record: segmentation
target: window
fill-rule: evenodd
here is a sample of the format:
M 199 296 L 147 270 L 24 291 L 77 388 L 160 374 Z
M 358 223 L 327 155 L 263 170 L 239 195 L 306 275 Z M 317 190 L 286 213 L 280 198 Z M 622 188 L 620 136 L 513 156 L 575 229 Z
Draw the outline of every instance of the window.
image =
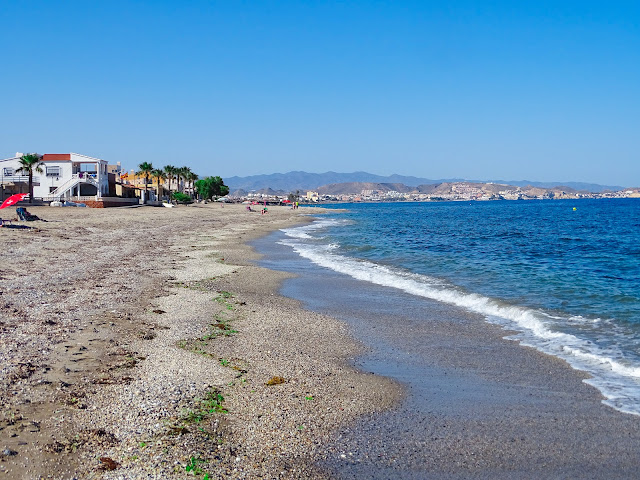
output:
M 49 193 L 53 193 L 57 188 L 58 187 L 49 187 Z
M 59 177 L 61 174 L 61 167 L 59 166 L 47 166 L 46 169 L 46 176 L 49 177 Z
M 15 172 L 13 168 L 4 168 L 3 171 L 3 175 L 6 176 L 11 176 L 15 175 Z
M 97 174 L 97 167 L 95 163 L 84 163 L 80 164 L 80 172 L 82 172 L 92 174 Z

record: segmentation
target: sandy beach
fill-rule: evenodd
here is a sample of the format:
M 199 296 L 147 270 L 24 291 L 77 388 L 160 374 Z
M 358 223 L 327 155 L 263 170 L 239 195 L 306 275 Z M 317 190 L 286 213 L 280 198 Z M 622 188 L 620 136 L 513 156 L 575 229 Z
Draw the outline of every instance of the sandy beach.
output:
M 459 309 L 314 270 L 310 276 L 277 271 L 293 253 L 284 250 L 269 262 L 268 255 L 278 249 L 270 239 L 262 241 L 263 261 L 252 247 L 272 231 L 309 221 L 319 210 L 272 207 L 265 216 L 239 205 L 191 205 L 171 209 L 147 207 L 119 209 L 29 208 L 48 222 L 28 222 L 29 229 L 0 228 L 0 352 L 1 358 L 0 479 L 328 478 L 634 478 L 638 463 L 639 419 L 604 406 L 599 392 L 581 381 L 587 376 L 570 368 L 565 362 L 503 339 L 507 332 Z
M 347 364 L 363 347 L 350 338 L 342 322 L 303 310 L 298 302 L 278 296 L 276 292 L 285 274 L 260 268 L 251 262 L 257 256 L 243 243 L 273 230 L 304 221 L 303 210 L 273 207 L 267 215 L 247 212 L 244 206 L 196 205 L 175 208 L 87 209 L 35 207 L 28 209 L 48 222 L 29 222 L 30 229 L 0 228 L 1 383 L 2 415 L 0 426 L 0 478 L 154 478 L 283 478 L 325 478 L 315 465 L 333 430 L 361 415 L 388 408 L 401 397 L 401 387 L 382 377 L 358 372 Z

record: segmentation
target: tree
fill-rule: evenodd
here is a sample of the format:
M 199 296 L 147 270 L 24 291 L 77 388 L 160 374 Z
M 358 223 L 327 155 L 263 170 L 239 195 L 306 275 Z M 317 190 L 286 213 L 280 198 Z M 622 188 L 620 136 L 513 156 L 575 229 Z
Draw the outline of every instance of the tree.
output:
M 20 166 L 16 171 L 19 172 L 24 173 L 28 175 L 28 182 L 30 199 L 30 203 L 33 203 L 33 172 L 35 171 L 38 173 L 43 173 L 42 167 L 44 164 L 42 161 L 42 156 L 36 153 L 31 153 L 27 154 L 23 154 L 20 158 L 19 162 Z
M 176 167 L 175 167 L 171 165 L 168 165 L 164 167 L 164 172 L 165 172 L 168 183 L 169 196 L 171 199 L 171 184 L 176 172 Z
M 229 188 L 224 183 L 222 178 L 218 176 L 213 177 L 206 177 L 195 182 L 195 189 L 198 194 L 205 199 L 209 199 L 215 197 L 226 196 L 229 192 Z
M 172 198 L 179 203 L 192 203 L 193 199 L 188 195 L 184 193 L 180 192 L 175 192 L 172 194 Z
M 193 196 L 194 188 L 194 183 L 199 177 L 198 175 L 190 171 L 189 171 L 187 175 L 186 179 L 189 183 L 191 195 Z
M 191 171 L 189 167 L 184 166 L 176 169 L 176 173 L 178 181 L 178 185 L 177 188 L 179 192 L 182 192 L 180 180 L 181 178 L 186 181 L 187 176 L 191 173 Z
M 181 178 L 181 167 L 177 167 L 174 169 L 174 173 L 176 182 L 176 192 L 181 192 L 180 182 Z
M 156 179 L 157 183 L 157 200 L 161 200 L 162 196 L 161 189 L 161 184 L 165 179 L 165 172 L 161 169 L 155 169 L 151 172 L 151 176 Z
M 289 193 L 288 196 L 288 200 L 292 202 L 296 202 L 299 201 L 300 195 L 300 190 L 296 190 L 296 193 Z
M 139 164 L 139 170 L 137 174 L 140 175 L 144 175 L 145 183 L 145 199 L 149 198 L 148 197 L 148 189 L 149 177 L 151 173 L 152 173 L 154 169 L 152 163 L 146 162 L 142 162 L 144 163 Z

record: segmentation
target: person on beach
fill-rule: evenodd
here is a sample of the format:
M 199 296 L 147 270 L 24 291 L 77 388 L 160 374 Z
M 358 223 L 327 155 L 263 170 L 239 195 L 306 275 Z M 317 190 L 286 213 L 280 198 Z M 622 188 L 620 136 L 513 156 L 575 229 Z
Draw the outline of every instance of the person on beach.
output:
M 38 220 L 46 222 L 46 220 L 41 219 L 37 216 L 32 214 L 25 209 L 27 208 L 22 207 L 18 207 L 16 210 L 19 220 L 30 221 L 34 221 Z

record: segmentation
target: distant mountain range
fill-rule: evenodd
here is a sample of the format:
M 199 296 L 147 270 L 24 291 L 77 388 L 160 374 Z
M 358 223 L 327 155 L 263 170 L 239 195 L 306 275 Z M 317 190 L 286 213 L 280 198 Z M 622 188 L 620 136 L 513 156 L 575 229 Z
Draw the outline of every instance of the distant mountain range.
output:
M 538 182 L 523 180 L 518 181 L 492 180 L 469 180 L 460 178 L 440 179 L 431 179 L 409 176 L 398 175 L 382 176 L 365 172 L 341 173 L 334 172 L 318 173 L 309 173 L 302 171 L 293 171 L 286 173 L 280 173 L 242 177 L 237 176 L 225 178 L 225 184 L 229 186 L 231 192 L 239 190 L 247 192 L 269 189 L 275 191 L 290 192 L 312 190 L 317 190 L 321 187 L 332 184 L 355 183 L 369 183 L 400 184 L 412 187 L 452 182 L 461 182 L 466 181 L 480 183 L 495 183 L 519 186 L 531 186 L 541 188 L 551 188 L 561 186 L 569 187 L 578 191 L 585 191 L 597 193 L 607 190 L 616 191 L 620 190 L 624 187 L 577 182 Z

